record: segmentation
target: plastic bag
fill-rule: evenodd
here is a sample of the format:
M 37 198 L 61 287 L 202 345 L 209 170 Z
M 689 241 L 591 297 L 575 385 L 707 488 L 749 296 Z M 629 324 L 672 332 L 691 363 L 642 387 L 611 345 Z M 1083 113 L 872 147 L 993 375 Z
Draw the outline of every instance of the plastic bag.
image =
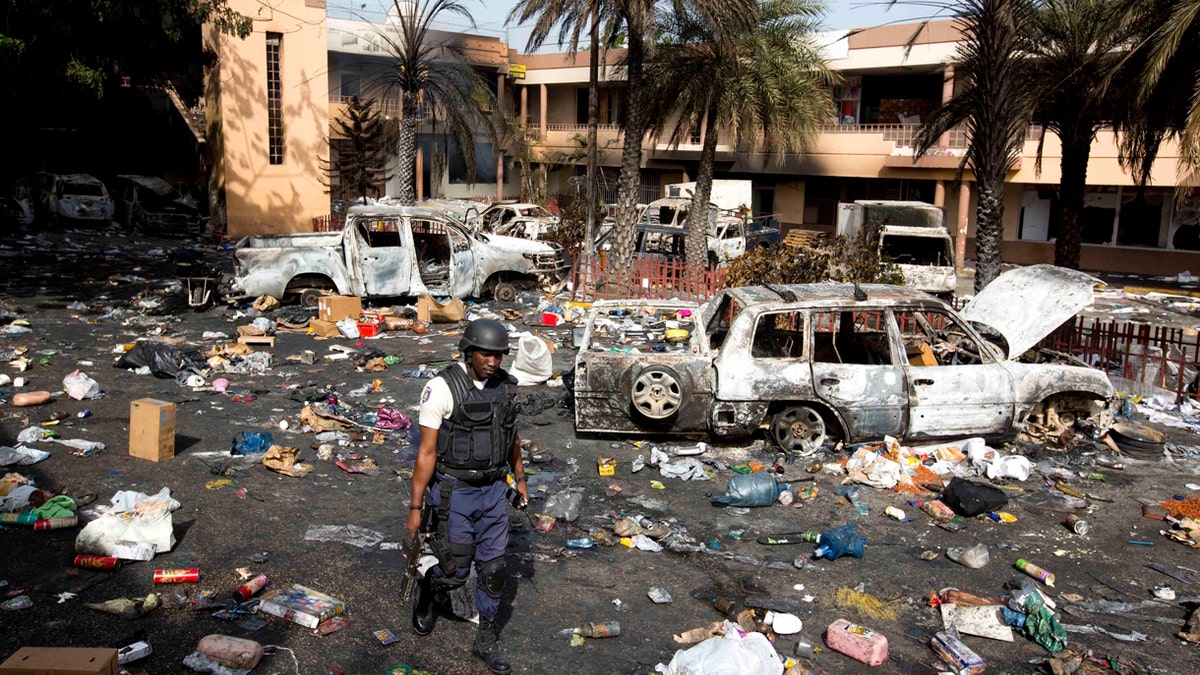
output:
M 233 439 L 233 445 L 231 454 L 238 455 L 242 455 L 257 454 L 266 452 L 274 443 L 272 434 L 268 432 L 254 432 L 242 431 Z
M 973 517 L 981 514 L 998 510 L 1008 503 L 1007 495 L 1003 491 L 989 485 L 967 481 L 954 477 L 943 491 L 942 501 L 959 515 L 966 517 Z
M 748 633 L 741 638 L 734 626 L 727 625 L 726 636 L 710 638 L 686 650 L 677 651 L 664 672 L 670 675 L 782 675 L 783 664 L 774 648 L 763 634 L 756 632 Z
M 535 336 L 525 335 L 520 338 L 517 355 L 509 372 L 516 379 L 519 386 L 541 384 L 550 378 L 553 374 L 552 357 L 548 346 L 542 339 Z
M 565 490 L 550 497 L 547 501 L 542 513 L 571 523 L 579 517 L 583 495 L 581 491 Z
M 77 553 L 107 556 L 113 556 L 113 546 L 118 542 L 134 542 L 154 544 L 157 552 L 170 551 L 176 543 L 171 512 L 179 503 L 170 498 L 170 489 L 165 487 L 153 496 L 125 491 L 114 496 L 112 510 L 87 524 L 77 535 L 75 546 Z
M 86 374 L 79 371 L 75 370 L 63 379 L 63 387 L 67 394 L 74 400 L 95 399 L 102 397 L 102 392 L 99 383 Z
M 725 495 L 713 498 L 714 503 L 737 507 L 759 507 L 770 506 L 777 500 L 779 491 L 778 485 L 773 476 L 768 473 L 759 471 L 754 473 L 733 475 L 727 485 Z
M 357 321 L 353 319 L 348 318 L 337 322 L 337 327 L 343 337 L 351 339 L 356 339 L 360 337 Z
M 161 378 L 175 378 L 181 370 L 199 371 L 207 367 L 207 363 L 197 350 L 185 351 L 168 343 L 149 341 L 138 341 L 131 350 L 124 353 L 115 363 L 115 367 L 126 369 L 135 369 L 147 367 L 154 376 Z
M 1052 653 L 1063 650 L 1067 644 L 1067 635 L 1065 630 L 1062 626 L 1049 612 L 1045 607 L 1039 594 L 1032 594 L 1025 603 L 1026 621 L 1021 631 L 1022 635 L 1031 639 Z

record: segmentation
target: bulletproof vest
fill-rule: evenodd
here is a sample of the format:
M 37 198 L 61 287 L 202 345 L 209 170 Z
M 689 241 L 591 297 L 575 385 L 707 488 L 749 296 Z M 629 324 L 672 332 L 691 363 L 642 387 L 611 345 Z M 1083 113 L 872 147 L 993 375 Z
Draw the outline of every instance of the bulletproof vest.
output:
M 451 415 L 442 421 L 438 436 L 438 470 L 459 480 L 484 483 L 497 480 L 504 475 L 516 435 L 515 421 L 517 413 L 510 386 L 516 382 L 502 368 L 486 381 L 482 389 L 476 388 L 469 375 L 457 364 L 453 364 L 439 374 L 447 383 L 452 394 L 454 406 Z

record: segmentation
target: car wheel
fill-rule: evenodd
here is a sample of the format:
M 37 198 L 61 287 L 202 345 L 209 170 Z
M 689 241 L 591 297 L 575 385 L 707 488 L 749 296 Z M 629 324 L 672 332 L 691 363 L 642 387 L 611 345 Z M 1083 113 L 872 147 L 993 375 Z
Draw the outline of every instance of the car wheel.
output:
M 663 366 L 649 366 L 638 373 L 631 386 L 631 399 L 634 409 L 644 417 L 655 420 L 666 419 L 677 413 L 683 401 L 684 396 L 683 387 L 680 377 L 673 369 Z
M 327 293 L 321 289 L 313 288 L 305 288 L 299 292 L 299 302 L 301 307 L 306 308 L 316 308 L 318 305 L 318 299 Z
M 825 441 L 827 435 L 825 422 L 820 413 L 808 406 L 791 406 L 777 413 L 771 421 L 770 432 L 773 440 L 781 449 L 790 454 L 798 456 L 807 456 L 815 453 Z
M 517 289 L 512 283 L 506 282 L 501 282 L 496 284 L 493 290 L 493 296 L 496 301 L 503 302 L 511 302 L 517 299 Z

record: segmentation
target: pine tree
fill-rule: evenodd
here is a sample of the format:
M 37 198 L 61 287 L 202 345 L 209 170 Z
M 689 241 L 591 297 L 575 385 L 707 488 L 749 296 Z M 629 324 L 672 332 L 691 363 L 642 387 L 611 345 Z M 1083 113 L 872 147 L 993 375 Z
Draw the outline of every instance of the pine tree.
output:
M 356 96 L 351 98 L 344 115 L 335 120 L 338 139 L 332 143 L 337 155 L 330 161 L 329 174 L 331 184 L 336 180 L 344 191 L 352 194 L 364 204 L 367 196 L 379 196 L 381 192 L 380 185 L 389 180 L 388 160 L 396 154 L 395 146 L 397 133 L 394 126 L 381 116 L 375 105 L 375 99 L 361 100 Z

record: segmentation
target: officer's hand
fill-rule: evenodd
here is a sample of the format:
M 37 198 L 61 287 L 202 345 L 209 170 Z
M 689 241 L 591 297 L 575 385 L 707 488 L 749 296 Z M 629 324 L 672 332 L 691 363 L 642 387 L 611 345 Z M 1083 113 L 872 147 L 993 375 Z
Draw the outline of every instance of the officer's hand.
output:
M 422 510 L 410 509 L 408 513 L 407 522 L 407 527 L 410 537 L 415 540 L 418 534 L 421 522 Z
M 524 505 L 528 505 L 529 501 L 530 501 L 529 497 L 527 484 L 524 482 L 520 482 L 516 484 L 516 489 L 522 497 Z

